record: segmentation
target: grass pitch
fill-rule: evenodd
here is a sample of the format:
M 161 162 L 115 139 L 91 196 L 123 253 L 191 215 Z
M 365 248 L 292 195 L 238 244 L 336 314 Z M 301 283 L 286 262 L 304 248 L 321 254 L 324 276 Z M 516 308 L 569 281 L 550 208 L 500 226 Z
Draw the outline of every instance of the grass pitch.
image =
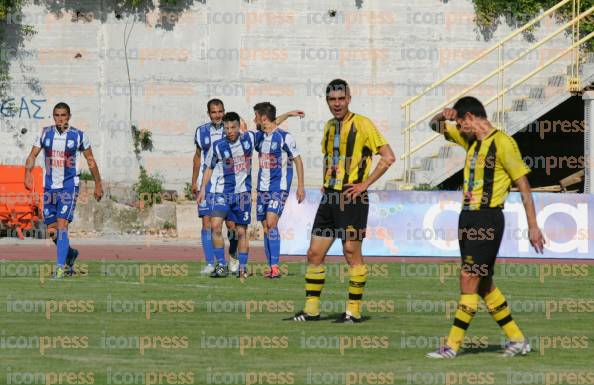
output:
M 347 294 L 348 276 L 341 264 L 328 264 L 326 285 L 322 293 L 322 321 L 307 323 L 281 321 L 302 308 L 304 294 L 303 263 L 288 263 L 280 268 L 287 275 L 278 280 L 263 280 L 259 264 L 256 275 L 244 281 L 236 278 L 214 279 L 200 276 L 198 263 L 177 262 L 157 263 L 96 261 L 81 261 L 80 268 L 89 274 L 60 281 L 49 281 L 47 262 L 0 261 L 0 383 L 34 384 L 184 384 L 541 384 L 568 383 L 569 379 L 583 379 L 582 383 L 594 383 L 592 314 L 594 310 L 592 265 L 522 265 L 500 264 L 496 274 L 496 281 L 511 305 L 514 318 L 531 341 L 534 352 L 524 357 L 505 359 L 498 356 L 504 335 L 483 307 L 478 312 L 468 331 L 463 354 L 453 360 L 428 360 L 424 353 L 435 349 L 449 330 L 458 297 L 457 271 L 452 264 L 372 264 L 365 294 L 365 323 L 351 325 L 335 324 L 331 321 L 342 313 Z

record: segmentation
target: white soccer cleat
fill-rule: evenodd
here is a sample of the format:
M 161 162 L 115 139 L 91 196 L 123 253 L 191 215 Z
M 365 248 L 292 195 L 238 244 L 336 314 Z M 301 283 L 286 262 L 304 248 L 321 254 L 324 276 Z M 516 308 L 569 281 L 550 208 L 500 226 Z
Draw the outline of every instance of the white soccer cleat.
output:
M 208 275 L 212 273 L 213 272 L 215 268 L 214 265 L 210 264 L 208 264 L 204 266 L 200 272 L 200 273 L 204 275 Z
M 455 358 L 457 354 L 457 352 L 448 346 L 446 345 L 440 347 L 440 348 L 433 352 L 427 353 L 426 356 L 427 358 L 442 359 L 448 359 Z
M 238 259 L 233 256 L 230 256 L 229 265 L 229 269 L 230 273 L 235 274 L 239 271 L 239 266 L 240 264 Z
M 504 345 L 504 351 L 502 355 L 504 357 L 513 357 L 517 355 L 525 355 L 531 351 L 531 347 L 527 340 L 517 342 L 509 341 Z

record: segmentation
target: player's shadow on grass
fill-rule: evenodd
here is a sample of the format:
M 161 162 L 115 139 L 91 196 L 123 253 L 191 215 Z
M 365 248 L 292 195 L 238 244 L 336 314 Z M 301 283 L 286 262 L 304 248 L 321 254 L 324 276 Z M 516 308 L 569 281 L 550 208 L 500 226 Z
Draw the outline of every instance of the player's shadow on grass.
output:
M 497 344 L 490 344 L 485 347 L 476 347 L 464 348 L 460 354 L 461 355 L 471 355 L 484 353 L 491 352 L 497 352 L 501 353 L 503 352 L 503 348 L 501 345 Z

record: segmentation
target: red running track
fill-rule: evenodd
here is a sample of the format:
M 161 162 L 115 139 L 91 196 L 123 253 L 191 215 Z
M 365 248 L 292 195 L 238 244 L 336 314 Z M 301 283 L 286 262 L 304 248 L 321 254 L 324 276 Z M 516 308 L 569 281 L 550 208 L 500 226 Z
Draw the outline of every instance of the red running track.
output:
M 193 246 L 137 244 L 139 245 L 75 245 L 80 252 L 79 260 L 132 260 L 155 261 L 203 261 L 203 255 L 201 247 Z M 51 243 L 44 245 L 0 245 L 0 260 L 55 260 L 55 246 Z M 367 257 L 367 261 L 385 263 L 389 262 L 410 263 L 437 262 L 458 262 L 459 258 L 427 257 Z M 560 259 L 552 259 L 500 258 L 499 260 L 508 263 L 551 263 L 566 264 L 570 263 L 589 264 L 594 264 L 594 260 Z M 250 247 L 250 261 L 262 262 L 266 260 L 263 247 Z M 286 262 L 295 261 L 293 262 L 305 261 L 305 256 L 282 256 L 282 260 Z M 341 256 L 332 256 L 327 259 L 334 262 L 340 262 L 345 259 Z

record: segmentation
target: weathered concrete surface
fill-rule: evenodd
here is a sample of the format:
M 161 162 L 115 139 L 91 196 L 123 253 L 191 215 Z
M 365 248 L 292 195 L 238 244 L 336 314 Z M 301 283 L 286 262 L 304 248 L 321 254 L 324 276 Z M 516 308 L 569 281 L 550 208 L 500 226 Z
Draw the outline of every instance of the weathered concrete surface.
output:
M 416 2 L 386 1 L 283 0 L 275 1 L 209 0 L 194 2 L 170 29 L 158 28 L 157 23 L 177 13 L 151 13 L 139 20 L 126 16 L 118 19 L 114 13 L 105 11 L 108 1 L 80 1 L 83 18 L 67 12 L 58 18 L 41 7 L 33 5 L 25 7 L 23 22 L 33 25 L 38 32 L 12 61 L 13 86 L 9 97 L 17 108 L 15 117 L 1 120 L 0 163 L 22 164 L 38 129 L 51 122 L 51 107 L 58 101 L 67 101 L 73 108 L 72 124 L 89 132 L 104 179 L 129 186 L 137 179 L 138 168 L 130 132 L 131 122 L 153 132 L 154 152 L 143 152 L 143 161 L 147 169 L 164 177 L 165 187 L 181 190 L 191 176 L 194 129 L 207 119 L 205 103 L 209 98 L 220 97 L 226 102 L 227 110 L 236 110 L 251 123 L 253 103 L 266 100 L 273 101 L 281 111 L 299 107 L 307 112 L 307 119 L 290 121 L 285 127 L 295 134 L 304 161 L 307 186 L 319 186 L 321 164 L 320 143 L 324 121 L 330 117 L 323 95 L 324 85 L 334 77 L 343 77 L 353 85 L 353 110 L 371 117 L 386 136 L 399 156 L 403 151 L 401 103 L 478 54 L 492 43 L 476 38 L 472 1 L 421 0 Z M 418 114 L 464 88 L 498 63 L 496 54 L 478 68 L 473 68 L 446 87 L 440 87 L 412 113 Z M 516 75 L 530 70 L 567 45 L 567 36 L 561 35 L 530 56 L 521 67 L 507 72 Z M 505 57 L 510 60 L 528 45 L 520 38 L 506 46 Z M 399 162 L 374 187 L 383 188 L 385 180 L 401 175 L 403 163 Z M 538 38 L 557 26 L 548 18 L 536 32 Z M 490 82 L 476 94 L 483 99 L 492 95 L 494 82 Z M 420 130 L 413 135 L 417 144 L 429 135 L 429 130 Z M 504 25 L 496 31 L 494 39 L 503 37 L 510 29 Z M 123 48 L 124 32 L 129 32 L 128 49 Z M 550 68 L 550 73 L 558 73 L 564 63 Z M 419 159 L 434 151 L 436 147 L 419 154 Z M 521 97 L 527 89 L 522 88 L 514 92 Z M 35 80 L 39 86 L 39 93 L 32 89 Z M 542 83 L 547 74 L 533 80 Z M 12 115 L 3 107 L 2 115 Z M 329 17 L 329 11 L 336 11 L 335 17 Z

